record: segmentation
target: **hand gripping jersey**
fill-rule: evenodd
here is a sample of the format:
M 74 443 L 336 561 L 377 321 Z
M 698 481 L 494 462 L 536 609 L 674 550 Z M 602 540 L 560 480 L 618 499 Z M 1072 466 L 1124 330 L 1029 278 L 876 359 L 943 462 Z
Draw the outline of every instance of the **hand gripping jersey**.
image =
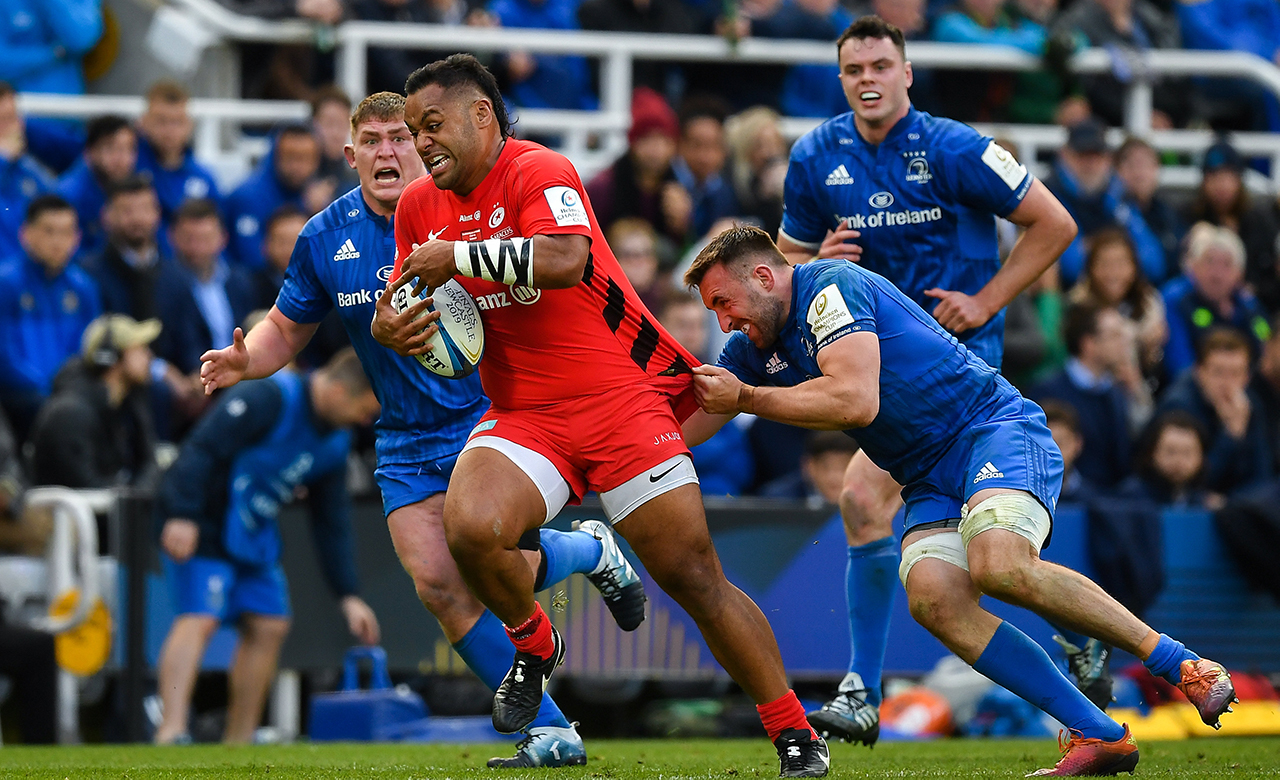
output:
M 300 323 L 316 323 L 335 307 L 382 406 L 376 429 L 376 454 L 379 465 L 419 465 L 458 454 L 468 434 L 487 406 L 477 377 L 449 381 L 424 370 L 413 357 L 403 357 L 377 343 L 369 332 L 376 300 L 392 276 L 395 248 L 392 221 L 370 212 L 359 187 L 354 188 L 308 221 L 297 240 L 276 305 L 287 318 Z
M 416 245 L 432 239 L 475 241 L 482 239 L 567 234 L 587 236 L 591 242 L 590 255 L 581 282 L 570 288 L 545 290 L 456 275 L 455 279 L 475 298 L 482 315 L 487 349 L 478 369 L 485 391 L 496 409 L 519 410 L 601 393 L 623 384 L 654 382 L 679 399 L 677 417 L 684 420 L 693 410 L 690 366 L 700 363 L 662 328 L 642 304 L 607 245 L 575 170 L 566 158 L 535 143 L 508 138 L 493 169 L 466 198 L 437 188 L 429 176 L 411 183 L 401 197 L 396 215 L 397 277 L 403 260 Z M 533 279 L 536 284 L 538 263 L 535 251 Z
M 857 133 L 852 112 L 837 116 L 802 137 L 793 147 L 786 179 L 781 234 L 796 243 L 817 250 L 828 230 L 835 230 L 843 221 L 862 234 L 855 242 L 863 248 L 860 265 L 888 279 L 929 313 L 939 301 L 923 294 L 934 287 L 973 294 L 981 290 L 1000 268 L 994 215 L 1007 216 L 1022 202 L 1035 178 L 999 145 L 966 125 L 911 109 L 878 147 L 869 144 Z M 1002 359 L 1004 316 L 1003 310 L 983 326 L 961 335 L 962 342 L 997 369 Z
M 791 309 L 774 347 L 761 351 L 742 332 L 733 333 L 717 362 L 751 385 L 793 386 L 822 374 L 816 358 L 820 350 L 842 337 L 861 330 L 877 334 L 880 344 L 880 409 L 871 425 L 851 432 L 874 463 L 889 472 L 901 486 L 926 476 L 969 427 L 1007 414 L 1022 414 L 1024 400 L 1015 388 L 934 321 L 887 280 L 845 260 L 818 260 L 794 268 Z

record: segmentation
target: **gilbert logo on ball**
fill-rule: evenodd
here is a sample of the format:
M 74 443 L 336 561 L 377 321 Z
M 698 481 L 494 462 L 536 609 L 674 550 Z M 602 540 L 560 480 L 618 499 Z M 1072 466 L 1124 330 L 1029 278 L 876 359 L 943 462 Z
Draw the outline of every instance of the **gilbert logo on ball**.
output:
M 429 293 L 414 297 L 411 293 L 412 283 L 401 286 L 393 293 L 392 304 L 398 314 L 425 297 L 431 297 L 433 302 L 423 314 L 438 311 L 441 316 L 436 323 L 438 329 L 427 342 L 433 349 L 415 358 L 428 370 L 442 377 L 454 379 L 466 377 L 475 371 L 482 357 L 484 348 L 484 335 L 479 310 L 474 300 L 456 280 L 451 279 Z

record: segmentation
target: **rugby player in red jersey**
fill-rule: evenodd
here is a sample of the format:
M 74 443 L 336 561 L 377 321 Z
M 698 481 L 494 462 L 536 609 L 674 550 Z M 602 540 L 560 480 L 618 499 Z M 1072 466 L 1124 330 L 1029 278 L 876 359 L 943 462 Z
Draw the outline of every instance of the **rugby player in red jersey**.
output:
M 754 700 L 781 759 L 782 776 L 824 776 L 830 762 L 825 742 L 813 732 L 787 680 L 772 629 L 757 606 L 725 578 L 710 539 L 693 464 L 681 435 L 681 422 L 695 410 L 690 367 L 700 363 L 674 341 L 643 306 L 608 247 L 571 162 L 543 146 L 511 137 L 502 97 L 491 74 L 472 56 L 457 54 L 417 70 L 406 81 L 406 122 L 430 175 L 407 186 L 396 210 L 397 282 L 426 290 L 455 277 L 480 305 L 487 343 L 479 375 L 493 406 L 474 429 L 455 466 L 443 513 L 447 542 L 470 589 L 504 622 L 516 648 L 514 664 L 495 696 L 493 720 L 498 731 L 515 732 L 532 720 L 547 681 L 564 656 L 564 643 L 533 596 L 534 577 L 518 548 L 519 539 L 592 490 L 599 492 L 605 513 L 654 578 L 694 619 L 717 660 Z M 426 352 L 421 303 L 397 315 L 390 303 L 390 285 L 379 301 L 372 330 L 380 342 L 406 355 Z

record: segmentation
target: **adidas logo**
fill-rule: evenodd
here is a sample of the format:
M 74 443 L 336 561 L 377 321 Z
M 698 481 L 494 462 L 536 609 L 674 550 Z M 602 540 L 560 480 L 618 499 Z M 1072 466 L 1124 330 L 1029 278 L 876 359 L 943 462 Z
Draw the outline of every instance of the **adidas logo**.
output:
M 973 481 L 974 484 L 992 478 L 1003 478 L 1004 474 L 995 467 L 991 462 L 986 462 L 981 468 Z
M 768 374 L 772 375 L 788 368 L 789 364 L 781 359 L 776 352 L 774 353 L 767 362 L 765 367 Z
M 830 173 L 826 178 L 825 182 L 826 186 L 850 185 L 854 183 L 854 180 L 847 170 L 845 165 L 841 164 Z
M 340 247 L 333 257 L 333 261 L 340 261 L 359 258 L 360 254 L 350 239 L 348 238 Z

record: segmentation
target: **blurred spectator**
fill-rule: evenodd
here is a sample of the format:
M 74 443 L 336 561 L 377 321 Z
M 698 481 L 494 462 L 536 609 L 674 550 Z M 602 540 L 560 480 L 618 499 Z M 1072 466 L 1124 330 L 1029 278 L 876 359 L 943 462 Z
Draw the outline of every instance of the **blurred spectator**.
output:
M 308 220 L 307 215 L 295 207 L 287 204 L 278 209 L 268 219 L 264 228 L 263 251 L 265 262 L 262 278 L 263 282 L 262 293 L 258 308 L 269 309 L 274 303 L 281 286 L 299 234 Z
M 240 55 L 244 97 L 302 100 L 309 99 L 312 87 L 324 80 L 322 73 L 332 80 L 333 58 L 331 53 L 333 33 L 331 27 L 342 21 L 345 13 L 344 0 L 214 0 L 237 13 L 271 19 L 298 17 L 315 21 L 315 42 L 292 44 L 268 45 L 237 42 Z M 371 47 L 370 54 L 387 50 Z
M 0 28 L 0 79 L 7 82 L 20 92 L 40 92 L 80 94 L 86 90 L 81 58 L 95 46 L 103 32 L 102 0 L 1 0 L 0 17 L 6 21 Z
M 359 184 L 359 178 L 354 168 L 346 161 L 345 148 L 351 141 L 351 130 L 350 117 L 352 106 L 350 99 L 341 89 L 331 85 L 317 91 L 311 103 L 311 125 L 320 145 L 321 157 L 318 177 L 327 183 L 333 193 L 330 199 L 340 196 Z
M 493 25 L 492 17 L 484 10 L 484 0 L 352 0 L 349 5 L 351 18 L 363 21 L 458 25 L 465 24 L 485 26 Z M 407 76 L 425 63 L 437 58 L 436 54 L 416 49 L 412 50 L 383 47 L 369 47 L 368 54 L 367 92 L 371 93 L 382 91 L 403 92 Z M 423 49 L 435 45 L 448 46 L 447 41 L 424 41 Z M 442 56 L 457 50 L 450 48 L 437 55 Z
M 531 54 L 525 51 L 508 51 L 505 58 L 505 73 L 508 83 L 504 93 L 512 104 L 522 107 L 579 110 L 596 110 L 598 101 L 592 90 L 586 59 L 582 56 L 551 54 Z M 572 0 L 491 0 L 486 8 L 501 26 L 512 28 L 578 30 L 577 3 Z
M 160 244 L 161 209 L 158 197 L 150 179 L 142 175 L 134 175 L 110 187 L 102 214 L 102 221 L 106 236 L 106 245 L 101 251 L 85 258 L 79 265 L 98 283 L 104 311 L 124 313 L 137 320 L 146 320 L 157 316 L 156 283 L 163 259 Z
M 154 83 L 146 93 L 146 108 L 138 123 L 139 138 L 137 158 L 137 170 L 149 173 L 160 203 L 163 224 L 167 227 L 183 202 L 195 198 L 218 198 L 217 185 L 211 172 L 195 159 L 191 146 L 194 124 L 187 110 L 189 94 L 183 86 L 175 81 L 166 79 Z
M 1115 309 L 1079 304 L 1068 308 L 1064 331 L 1070 357 L 1062 370 L 1030 388 L 1028 394 L 1034 401 L 1057 400 L 1072 406 L 1079 416 L 1084 442 L 1078 465 L 1082 474 L 1099 488 L 1109 488 L 1127 475 L 1130 467 L 1131 428 L 1135 413 L 1149 415 L 1152 402 L 1136 366 L 1136 352 L 1130 324 Z
M 1272 443 L 1275 463 L 1280 467 L 1280 320 L 1276 320 L 1269 338 L 1263 343 L 1253 378 L 1250 384 L 1250 390 L 1258 400 L 1268 425 L 1268 440 Z
M 1194 363 L 1198 346 L 1205 333 L 1218 326 L 1232 327 L 1245 334 L 1257 355 L 1260 344 L 1271 336 L 1266 314 L 1257 300 L 1244 284 L 1245 250 L 1240 238 L 1232 231 L 1201 222 L 1193 226 L 1186 239 L 1182 275 L 1168 282 L 1162 289 L 1168 323 L 1169 335 L 1164 357 L 1165 372 L 1169 378 L 1175 378 Z
M 1059 503 L 1087 504 L 1098 496 L 1097 488 L 1081 474 L 1077 466 L 1084 447 L 1084 436 L 1079 415 L 1074 407 L 1064 401 L 1046 400 L 1041 406 L 1053 439 L 1061 453 L 1063 461 L 1063 475 Z
M 1039 57 L 1045 49 L 1046 29 L 1037 21 L 1011 13 L 1012 6 L 1003 0 L 959 0 L 956 4 L 938 15 L 932 26 L 932 39 L 941 42 L 1008 46 Z M 1007 71 L 985 71 L 964 70 L 945 72 L 938 77 L 945 115 L 963 121 L 1007 121 L 1018 75 Z M 1052 105 L 1060 94 L 1047 94 L 1048 90 L 1041 90 Z
M 107 189 L 135 173 L 138 156 L 136 131 L 127 120 L 120 116 L 110 115 L 93 118 L 87 125 L 86 147 L 83 156 L 58 182 L 57 192 L 75 207 L 81 234 L 79 248 L 83 256 L 98 252 L 106 242 L 100 220 Z
M 307 496 L 317 557 L 353 636 L 362 644 L 374 644 L 380 639 L 377 618 L 360 597 L 351 528 L 351 503 L 345 477 L 351 442 L 350 426 L 370 424 L 378 414 L 379 404 L 353 350 L 346 350 L 323 368 L 305 377 L 288 369 L 266 379 L 244 382 L 222 394 L 218 403 L 195 428 L 163 480 L 158 497 L 164 569 L 175 598 L 177 614 L 156 663 L 164 717 L 153 738 L 159 744 L 173 743 L 186 737 L 191 696 L 208 641 L 221 623 L 236 624 L 241 642 L 228 676 L 230 698 L 223 738 L 224 742 L 249 742 L 257 730 L 281 646 L 290 628 L 289 592 L 281 562 L 278 510 L 299 495 Z
M 741 496 L 750 487 L 755 476 L 755 466 L 745 427 L 741 422 L 735 420 L 724 426 L 705 442 L 690 449 L 703 494 L 710 496 Z M 701 359 L 706 359 L 707 348 L 706 311 L 700 300 L 682 292 L 670 292 L 663 303 L 651 310 L 658 312 L 658 321 L 677 342 Z
M 344 10 L 342 0 L 216 0 L 221 4 L 240 14 L 255 16 L 270 19 L 279 19 L 293 16 L 310 19 L 326 24 L 333 25 L 342 19 Z
M 79 159 L 84 147 L 84 133 L 81 124 L 58 119 L 24 116 L 19 110 L 16 91 L 8 82 L 0 81 L 0 162 L 5 160 L 12 161 L 28 155 L 54 174 L 62 174 Z M 25 208 L 18 210 L 16 219 L 20 220 Z
M 760 497 L 802 500 L 812 508 L 838 504 L 844 477 L 850 461 L 858 449 L 858 445 L 851 437 L 840 431 L 811 431 L 807 438 L 799 472 L 781 477 L 764 485 L 759 492 Z
M 36 485 L 59 485 L 74 488 L 101 488 L 127 485 L 144 488 L 152 487 L 158 475 L 154 454 L 155 436 L 149 409 L 147 388 L 153 356 L 150 346 L 162 329 L 158 319 L 139 322 L 123 314 L 106 314 L 94 320 L 86 329 L 79 360 L 70 360 L 57 376 L 55 392 L 41 410 L 32 429 L 32 482 Z
M 1200 0 L 1193 2 L 1184 0 L 1175 5 L 1181 28 L 1183 44 L 1187 49 L 1230 50 L 1249 52 L 1280 67 L 1280 4 L 1272 0 Z M 1203 94 L 1211 102 L 1229 103 L 1224 109 L 1241 130 L 1280 130 L 1280 106 L 1274 94 L 1260 85 L 1247 79 L 1206 79 L 1198 79 L 1204 85 Z
M 1136 473 L 1117 489 L 1117 495 L 1125 497 L 1146 497 L 1159 504 L 1177 507 L 1202 508 L 1216 508 L 1221 505 L 1221 497 L 1209 493 L 1204 487 L 1205 454 L 1208 448 L 1208 439 L 1204 427 L 1197 418 L 1184 410 L 1174 409 L 1157 415 L 1142 436 L 1135 464 Z
M 1187 215 L 1188 224 L 1202 221 L 1234 231 L 1243 242 L 1246 260 L 1245 279 L 1268 308 L 1274 310 L 1280 306 L 1280 279 L 1277 272 L 1276 241 L 1280 230 L 1268 204 L 1253 202 L 1243 183 L 1244 159 L 1228 142 L 1219 141 L 1207 149 L 1202 162 L 1203 176 L 1195 199 Z
M 259 283 L 252 273 L 241 266 L 228 263 L 223 253 L 227 244 L 227 235 L 215 205 L 210 200 L 190 200 L 178 210 L 170 233 L 176 262 L 164 264 L 156 286 L 159 314 L 167 335 L 159 349 L 161 356 L 184 374 L 193 375 L 200 369 L 200 357 L 206 350 L 222 348 L 231 344 L 234 330 L 257 305 L 260 297 Z
M 1063 282 L 1074 284 L 1084 265 L 1085 241 L 1097 231 L 1107 227 L 1120 226 L 1129 235 L 1144 273 L 1148 278 L 1163 279 L 1166 275 L 1163 247 L 1137 211 L 1123 203 L 1122 184 L 1115 176 L 1102 124 L 1090 118 L 1069 127 L 1067 144 L 1061 148 L 1051 174 L 1044 182 L 1070 212 L 1079 227 L 1078 235 L 1059 260 Z
M 779 114 L 768 107 L 756 106 L 733 116 L 725 124 L 725 136 L 730 155 L 730 173 L 740 215 L 754 217 L 770 235 L 776 236 L 782 218 L 784 182 L 788 164 L 789 147 L 782 133 Z
M 20 725 L 23 744 L 54 744 L 57 740 L 57 712 L 59 669 L 56 658 L 54 634 L 43 631 L 5 624 L 0 617 L 0 672 L 13 682 L 14 693 L 20 702 Z
M 1168 328 L 1163 301 L 1156 289 L 1147 281 L 1138 265 L 1131 242 L 1121 229 L 1106 229 L 1095 234 L 1090 241 L 1083 274 L 1068 296 L 1068 303 L 1087 303 L 1101 307 L 1112 307 L 1135 325 L 1143 373 L 1148 376 L 1158 376 L 1158 370 L 1168 336 Z
M 835 0 L 785 0 L 772 16 L 752 22 L 752 35 L 763 38 L 802 39 L 830 42 L 836 40 L 845 29 L 854 22 L 855 17 Z M 800 117 L 828 117 L 847 112 L 849 107 L 840 83 L 838 65 L 808 63 L 789 66 L 783 82 L 779 104 L 784 115 Z
M 1155 149 L 1144 139 L 1129 136 L 1115 152 L 1115 172 L 1122 185 L 1124 203 L 1136 210 L 1160 243 L 1164 251 L 1166 276 L 1177 270 L 1179 246 L 1185 232 L 1185 225 L 1172 205 L 1159 191 L 1159 175 L 1161 162 Z M 1164 278 L 1147 279 L 1152 284 L 1158 286 L 1164 282 Z
M 278 132 L 269 152 L 245 181 L 226 199 L 226 221 L 234 232 L 229 254 L 234 262 L 257 272 L 263 268 L 261 229 L 267 218 L 283 205 L 290 204 L 311 215 L 324 207 L 327 188 L 311 189 L 320 164 L 319 142 L 306 125 L 288 125 Z
M 618 220 L 609 227 L 607 235 L 608 244 L 613 251 L 624 273 L 648 309 L 652 312 L 660 309 L 670 290 L 669 276 L 660 272 L 660 263 L 658 238 L 651 225 L 643 219 L 632 217 Z
M 701 32 L 698 18 L 694 11 L 681 0 L 586 0 L 577 7 L 577 19 L 582 30 L 638 33 L 691 34 Z M 680 75 L 679 64 L 641 60 L 633 63 L 633 84 L 650 88 L 660 93 L 665 92 L 669 84 Z
M 1058 267 L 1055 263 L 1011 302 L 1006 315 L 1005 349 L 1002 371 L 1014 385 L 1021 389 L 1054 372 L 1064 364 L 1067 358 L 1066 348 L 1062 333 L 1063 308 L 1064 304 L 1058 281 Z
M 677 154 L 671 165 L 676 179 L 692 199 L 692 214 L 689 239 L 703 238 L 716 220 L 738 214 L 738 205 L 731 181 L 726 177 L 727 148 L 725 142 L 724 123 L 728 108 L 719 99 L 694 97 L 686 101 L 680 116 L 680 140 L 677 147 Z
M 18 110 L 15 91 L 6 83 L 0 81 L 0 260 L 21 252 L 21 246 L 18 240 L 19 229 L 28 204 L 37 196 L 53 191 L 56 183 L 49 171 L 29 152 L 24 124 Z
M 1241 334 L 1230 328 L 1218 328 L 1206 334 L 1200 343 L 1194 368 L 1184 373 L 1162 396 L 1160 411 L 1180 409 L 1189 413 L 1202 424 L 1207 434 L 1206 483 L 1209 490 L 1226 495 L 1269 479 L 1273 472 L 1273 445 L 1268 439 L 1268 425 L 1260 402 L 1248 389 L 1250 378 L 1250 345 Z
M 19 233 L 24 252 L 0 264 L 0 400 L 20 442 L 25 441 L 38 409 L 53 389 L 53 379 L 66 359 L 79 352 L 82 332 L 101 311 L 100 297 L 94 281 L 78 267 L 69 264 L 78 243 L 76 214 L 71 205 L 57 195 L 44 195 L 32 200 Z
M 693 205 L 688 192 L 676 181 L 672 168 L 679 131 L 676 115 L 661 95 L 645 86 L 634 90 L 631 108 L 632 123 L 628 133 L 629 150 L 609 167 L 595 176 L 585 187 L 600 224 L 608 225 L 624 217 L 638 216 L 649 222 L 658 233 L 682 246 L 690 226 Z
M 1078 46 L 1108 48 L 1112 58 L 1112 67 L 1109 73 L 1086 76 L 1082 80 L 1086 95 L 1094 113 L 1111 126 L 1123 126 L 1126 87 L 1134 78 L 1134 67 L 1128 59 L 1129 52 L 1153 49 L 1178 49 L 1181 43 L 1177 21 L 1146 0 L 1077 0 L 1056 19 L 1051 30 L 1052 37 L 1075 37 Z M 1190 85 L 1186 78 L 1156 77 L 1153 94 L 1153 105 L 1159 117 L 1152 117 L 1157 126 L 1183 125 L 1189 115 Z

